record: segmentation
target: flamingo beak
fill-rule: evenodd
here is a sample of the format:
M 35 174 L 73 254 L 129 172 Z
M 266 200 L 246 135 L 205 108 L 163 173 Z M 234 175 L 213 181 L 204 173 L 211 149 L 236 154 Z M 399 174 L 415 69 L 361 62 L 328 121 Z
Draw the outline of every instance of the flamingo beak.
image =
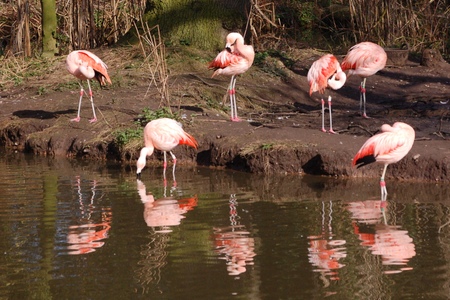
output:
M 230 47 L 228 46 L 224 49 L 228 52 L 231 53 L 232 52 Z

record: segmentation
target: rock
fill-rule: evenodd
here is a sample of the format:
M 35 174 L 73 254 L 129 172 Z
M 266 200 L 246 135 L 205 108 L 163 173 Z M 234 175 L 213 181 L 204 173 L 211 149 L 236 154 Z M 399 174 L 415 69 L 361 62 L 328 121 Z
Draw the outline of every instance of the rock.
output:
M 421 65 L 434 68 L 441 66 L 446 63 L 438 49 L 425 49 L 422 54 L 422 56 Z

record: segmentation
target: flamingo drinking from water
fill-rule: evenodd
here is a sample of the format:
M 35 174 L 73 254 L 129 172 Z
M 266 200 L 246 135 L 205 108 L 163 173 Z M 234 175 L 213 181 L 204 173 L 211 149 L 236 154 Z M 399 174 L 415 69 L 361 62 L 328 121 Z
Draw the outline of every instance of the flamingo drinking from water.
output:
M 90 84 L 90 79 L 94 78 L 99 82 L 101 86 L 106 85 L 106 83 L 112 84 L 110 78 L 107 72 L 107 66 L 99 57 L 89 51 L 83 50 L 72 51 L 67 57 L 66 60 L 66 66 L 68 71 L 77 78 L 80 79 L 80 94 L 77 117 L 70 121 L 80 122 L 80 112 L 82 99 L 85 92 L 81 81 L 86 80 L 88 84 L 89 94 L 93 112 L 93 119 L 90 120 L 90 124 L 97 121 L 93 100 L 93 95 Z
M 409 125 L 402 122 L 395 122 L 392 127 L 388 124 L 381 125 L 381 133 L 375 135 L 368 139 L 354 157 L 352 164 L 357 166 L 358 168 L 374 162 L 384 164 L 384 167 L 380 182 L 382 200 L 386 198 L 387 192 L 386 185 L 384 180 L 387 168 L 388 165 L 399 161 L 408 154 L 413 145 L 415 137 L 415 130 Z
M 145 145 L 140 152 L 140 156 L 137 162 L 137 178 L 140 179 L 142 170 L 145 166 L 147 156 L 151 156 L 156 148 L 157 149 L 164 152 L 164 179 L 166 179 L 165 174 L 167 163 L 166 152 L 170 153 L 172 157 L 174 165 L 173 166 L 173 174 L 175 177 L 176 156 L 171 152 L 177 145 L 184 144 L 197 149 L 197 141 L 189 134 L 184 131 L 179 122 L 169 118 L 161 118 L 152 121 L 147 124 L 144 129 L 144 141 Z
M 219 53 L 215 59 L 210 63 L 209 68 L 216 69 L 212 76 L 223 75 L 231 76 L 231 80 L 229 86 L 228 91 L 230 99 L 231 111 L 231 121 L 240 121 L 237 114 L 237 109 L 235 91 L 236 77 L 241 74 L 245 73 L 252 65 L 255 55 L 254 48 L 250 45 L 245 45 L 243 36 L 238 33 L 234 32 L 227 35 L 225 50 Z
M 363 107 L 362 117 L 367 118 L 366 109 L 366 90 L 365 88 L 366 78 L 373 75 L 385 67 L 387 59 L 387 55 L 384 49 L 380 46 L 371 42 L 364 42 L 357 44 L 350 48 L 341 65 L 342 70 L 344 71 L 348 70 L 348 76 L 353 75 L 357 75 L 361 77 L 362 81 L 360 85 L 360 113 Z
M 330 54 L 326 54 L 314 62 L 311 67 L 308 73 L 307 77 L 310 87 L 309 95 L 317 91 L 323 95 L 325 89 L 329 87 L 335 90 L 341 88 L 344 84 L 346 80 L 346 74 L 342 70 L 337 59 L 334 55 Z M 328 104 L 330 119 L 330 133 L 335 133 L 332 127 L 331 97 L 329 94 L 328 99 Z M 322 105 L 322 131 L 326 132 L 324 125 L 325 102 L 322 97 L 321 101 Z

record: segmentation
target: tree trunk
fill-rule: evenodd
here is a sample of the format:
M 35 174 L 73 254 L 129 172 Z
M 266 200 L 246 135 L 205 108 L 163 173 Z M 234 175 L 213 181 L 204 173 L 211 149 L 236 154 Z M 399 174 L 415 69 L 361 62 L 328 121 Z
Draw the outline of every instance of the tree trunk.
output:
M 26 57 L 30 57 L 31 55 L 31 49 L 30 30 L 30 9 L 28 0 L 26 0 L 24 3 L 24 52 L 24 56 Z
M 43 35 L 42 44 L 42 55 L 45 57 L 51 57 L 58 53 L 58 49 L 56 39 L 55 37 L 57 28 L 56 5 L 56 0 L 41 0 L 42 10 L 42 37 Z
M 30 27 L 29 22 L 30 21 L 29 16 L 29 4 L 28 0 L 23 1 L 19 0 L 17 2 L 17 26 L 12 34 L 13 38 L 13 44 L 12 51 L 14 55 L 20 54 L 25 57 L 30 57 L 31 55 Z

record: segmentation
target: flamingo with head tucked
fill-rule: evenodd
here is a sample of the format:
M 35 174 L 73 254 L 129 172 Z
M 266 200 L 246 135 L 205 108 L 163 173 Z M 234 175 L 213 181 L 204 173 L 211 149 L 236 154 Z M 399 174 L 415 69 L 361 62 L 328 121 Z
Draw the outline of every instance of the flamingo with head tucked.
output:
M 353 75 L 357 75 L 361 77 L 362 81 L 360 85 L 360 113 L 363 107 L 362 117 L 367 118 L 366 109 L 366 87 L 365 89 L 366 78 L 373 75 L 384 68 L 387 60 L 387 55 L 384 49 L 380 46 L 371 42 L 362 42 L 351 47 L 341 64 L 342 71 L 348 70 L 348 76 Z
M 346 74 L 342 70 L 337 59 L 334 55 L 330 54 L 326 54 L 314 62 L 308 72 L 307 79 L 309 83 L 310 87 L 309 95 L 317 91 L 322 94 L 323 94 L 326 88 L 329 87 L 335 90 L 339 89 L 345 84 L 346 78 Z M 328 104 L 330 119 L 330 133 L 335 133 L 332 127 L 331 97 L 329 94 L 328 99 Z M 323 98 L 321 99 L 322 107 L 322 131 L 326 132 L 324 125 L 324 119 L 325 107 Z
M 212 69 L 216 69 L 212 76 L 222 75 L 231 76 L 231 80 L 229 86 L 228 91 L 230 99 L 231 113 L 231 121 L 240 121 L 237 114 L 237 109 L 235 91 L 236 77 L 241 74 L 245 73 L 252 65 L 255 55 L 254 48 L 250 45 L 245 45 L 243 36 L 238 33 L 234 32 L 227 35 L 225 50 L 219 53 L 215 59 L 210 63 L 209 68 Z
M 392 127 L 388 124 L 381 125 L 381 133 L 375 135 L 368 139 L 354 157 L 352 164 L 357 166 L 358 168 L 374 162 L 384 164 L 384 167 L 380 182 L 382 200 L 386 200 L 387 191 L 384 179 L 388 165 L 399 161 L 408 154 L 413 145 L 415 137 L 415 130 L 409 125 L 402 122 L 395 122 Z
M 85 92 L 81 81 L 86 80 L 88 84 L 90 99 L 94 118 L 89 121 L 92 123 L 97 121 L 93 100 L 93 95 L 89 80 L 95 78 L 103 87 L 107 83 L 111 84 L 110 78 L 107 72 L 107 66 L 97 55 L 85 50 L 78 50 L 70 53 L 66 59 L 66 66 L 68 71 L 77 78 L 80 79 L 80 94 L 77 117 L 70 121 L 79 122 L 80 120 L 80 112 L 82 99 Z

